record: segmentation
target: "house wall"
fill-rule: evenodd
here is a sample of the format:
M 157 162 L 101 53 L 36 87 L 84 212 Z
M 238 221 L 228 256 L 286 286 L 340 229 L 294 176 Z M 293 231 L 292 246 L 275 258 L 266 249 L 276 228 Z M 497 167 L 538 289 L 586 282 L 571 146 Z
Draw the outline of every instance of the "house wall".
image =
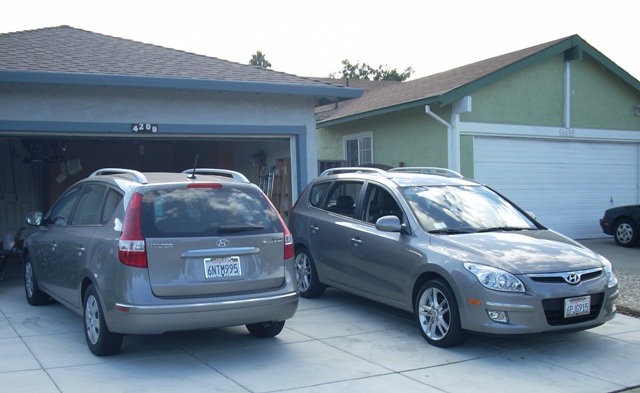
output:
M 295 185 L 295 191 L 315 176 L 317 163 L 315 146 L 316 140 L 314 107 L 313 98 L 305 96 L 215 92 L 210 91 L 53 85 L 0 84 L 0 135 L 23 136 L 63 136 L 83 137 L 146 138 L 154 139 L 190 136 L 235 139 L 244 138 L 255 142 L 259 151 L 261 139 L 283 139 L 294 138 L 299 157 L 292 157 L 293 162 L 292 175 L 301 183 Z M 140 122 L 158 124 L 159 130 L 157 134 L 136 134 L 131 131 L 131 124 Z M 20 129 L 11 130 L 14 121 Z
M 473 93 L 473 107 L 471 112 L 461 114 L 461 120 L 467 122 L 557 127 L 564 127 L 564 57 L 559 55 L 536 64 Z M 586 54 L 582 60 L 571 61 L 571 98 L 570 128 L 630 130 L 640 130 L 640 117 L 634 115 L 633 108 L 640 103 L 640 94 L 634 89 L 611 72 L 602 67 Z
M 347 135 L 365 132 L 373 132 L 374 154 L 374 160 L 376 164 L 382 164 L 394 167 L 403 162 L 405 166 L 447 166 L 447 151 L 441 147 L 446 146 L 447 136 L 447 131 L 434 120 L 426 115 L 423 108 L 414 108 L 405 111 L 377 116 L 372 118 L 331 127 L 318 129 L 318 160 L 345 160 L 343 138 Z

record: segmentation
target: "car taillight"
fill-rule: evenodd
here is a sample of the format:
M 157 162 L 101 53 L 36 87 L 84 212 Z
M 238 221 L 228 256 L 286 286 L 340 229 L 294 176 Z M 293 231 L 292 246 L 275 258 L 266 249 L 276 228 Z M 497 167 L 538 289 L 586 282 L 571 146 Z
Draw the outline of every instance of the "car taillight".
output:
M 294 258 L 295 256 L 295 251 L 293 243 L 293 239 L 291 234 L 288 228 L 281 219 L 282 224 L 284 228 L 284 259 Z
M 133 194 L 124 218 L 123 230 L 119 240 L 118 247 L 119 258 L 122 263 L 129 266 L 136 267 L 147 268 L 148 266 L 145 241 L 141 232 L 141 207 L 142 195 L 138 193 Z
M 270 199 L 265 197 L 267 201 L 273 210 L 278 216 L 278 218 L 283 228 L 284 240 L 284 259 L 295 258 L 295 252 L 292 235 L 290 231 L 281 216 L 275 208 L 273 204 Z

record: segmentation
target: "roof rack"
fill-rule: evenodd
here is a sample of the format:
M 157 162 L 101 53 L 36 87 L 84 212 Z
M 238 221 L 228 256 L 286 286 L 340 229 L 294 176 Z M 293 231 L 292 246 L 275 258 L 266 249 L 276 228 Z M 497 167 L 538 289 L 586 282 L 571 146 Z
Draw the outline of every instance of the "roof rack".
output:
M 327 176 L 336 174 L 349 173 L 376 173 L 382 175 L 386 174 L 386 171 L 378 168 L 362 167 L 337 167 L 335 168 L 328 169 L 322 172 L 319 176 Z
M 399 167 L 397 168 L 393 168 L 388 170 L 388 172 L 416 173 L 442 175 L 442 176 L 451 177 L 463 178 L 464 176 L 457 172 L 450 169 L 437 167 Z
M 133 176 L 135 180 L 139 183 L 144 184 L 148 183 L 148 179 L 140 172 L 135 170 L 118 168 L 103 168 L 98 170 L 97 170 L 90 175 L 90 177 L 111 174 L 128 174 Z
M 247 177 L 239 172 L 231 170 L 222 169 L 206 168 L 199 168 L 195 169 L 188 169 L 181 172 L 184 174 L 193 174 L 210 175 L 228 177 L 233 179 L 239 181 L 246 183 L 250 183 Z

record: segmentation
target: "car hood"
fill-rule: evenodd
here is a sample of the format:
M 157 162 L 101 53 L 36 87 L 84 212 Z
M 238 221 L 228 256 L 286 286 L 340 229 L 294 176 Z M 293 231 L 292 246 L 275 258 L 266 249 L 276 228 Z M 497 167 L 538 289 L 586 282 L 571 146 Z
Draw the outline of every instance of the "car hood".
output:
M 439 251 L 449 257 L 453 257 L 461 262 L 472 262 L 489 265 L 503 269 L 515 274 L 543 273 L 558 272 L 595 268 L 604 266 L 597 254 L 566 237 L 550 230 L 527 230 L 515 232 L 496 232 L 450 235 L 433 235 L 431 243 L 433 248 L 444 247 Z

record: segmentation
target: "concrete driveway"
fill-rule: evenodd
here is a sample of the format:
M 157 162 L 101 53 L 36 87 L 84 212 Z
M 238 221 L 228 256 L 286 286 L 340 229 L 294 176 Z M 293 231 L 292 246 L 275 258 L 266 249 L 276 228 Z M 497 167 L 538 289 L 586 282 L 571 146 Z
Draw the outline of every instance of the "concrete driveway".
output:
M 288 321 L 282 334 L 273 339 L 256 339 L 242 327 L 152 336 L 126 336 L 119 355 L 101 358 L 91 355 L 84 342 L 81 317 L 58 304 L 36 307 L 29 306 L 25 299 L 18 265 L 15 261 L 2 273 L 5 277 L 0 283 L 0 391 L 7 392 L 201 392 L 441 392 L 569 392 L 620 392 L 640 387 L 640 375 L 637 371 L 640 357 L 640 319 L 622 315 L 601 327 L 578 333 L 505 338 L 472 336 L 461 346 L 444 350 L 430 346 L 421 337 L 410 314 L 373 303 L 330 288 L 324 297 L 312 300 L 302 299 L 296 316 Z M 635 257 L 640 248 L 621 251 Z M 604 253 L 616 266 L 622 263 Z M 587 245 L 595 249 L 600 243 L 595 242 Z

